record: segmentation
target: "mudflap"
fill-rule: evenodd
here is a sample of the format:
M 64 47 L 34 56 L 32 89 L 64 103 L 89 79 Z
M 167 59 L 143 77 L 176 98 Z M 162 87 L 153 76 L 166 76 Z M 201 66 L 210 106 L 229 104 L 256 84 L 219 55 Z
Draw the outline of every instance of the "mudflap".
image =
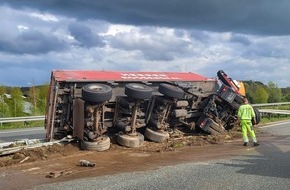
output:
M 198 128 L 202 130 L 203 132 L 207 132 L 208 130 L 209 124 L 210 126 L 210 122 L 209 118 L 203 116 L 203 117 L 200 118 L 197 124 Z
M 78 139 L 83 140 L 84 132 L 84 105 L 85 101 L 81 99 L 77 99 L 73 100 L 73 137 L 78 137 Z

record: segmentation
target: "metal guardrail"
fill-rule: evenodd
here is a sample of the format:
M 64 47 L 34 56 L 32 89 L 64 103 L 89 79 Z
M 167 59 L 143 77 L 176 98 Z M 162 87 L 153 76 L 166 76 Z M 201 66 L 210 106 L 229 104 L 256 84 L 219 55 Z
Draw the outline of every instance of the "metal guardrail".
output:
M 284 110 L 270 109 L 258 109 L 260 113 L 271 114 L 279 114 L 286 115 L 290 115 L 290 110 Z
M 273 106 L 286 105 L 290 105 L 290 102 L 280 102 L 276 103 L 268 103 L 254 104 L 250 104 L 254 107 L 258 107 Z
M 270 109 L 258 109 L 260 113 L 265 114 L 277 114 L 286 115 L 290 115 L 290 110 L 286 110 Z M 255 104 L 251 104 L 252 106 L 257 108 L 258 107 L 274 106 L 286 105 L 290 105 L 290 102 L 278 102 L 276 103 L 267 103 Z
M 29 116 L 25 117 L 12 117 L 4 118 L 0 118 L 0 125 L 2 125 L 4 123 L 19 122 L 34 121 L 40 121 L 45 119 L 45 116 Z

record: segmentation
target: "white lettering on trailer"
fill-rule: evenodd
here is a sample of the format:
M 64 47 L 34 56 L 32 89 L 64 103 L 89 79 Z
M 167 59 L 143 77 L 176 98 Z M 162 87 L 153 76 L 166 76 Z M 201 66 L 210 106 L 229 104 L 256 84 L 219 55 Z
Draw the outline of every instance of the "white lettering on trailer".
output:
M 121 78 L 124 79 L 140 79 L 147 80 L 145 79 L 149 80 L 147 79 L 151 80 L 153 79 L 157 80 L 159 79 L 168 80 L 178 80 L 182 78 L 176 77 L 170 77 L 165 74 L 141 74 L 135 73 L 137 74 L 129 73 L 121 73 Z

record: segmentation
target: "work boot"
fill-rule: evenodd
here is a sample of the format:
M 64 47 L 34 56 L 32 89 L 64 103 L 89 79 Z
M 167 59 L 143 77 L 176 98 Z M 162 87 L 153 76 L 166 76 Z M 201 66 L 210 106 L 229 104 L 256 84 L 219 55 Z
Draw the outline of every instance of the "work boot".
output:
M 246 142 L 244 142 L 243 146 L 247 146 L 249 144 Z
M 254 146 L 259 146 L 259 143 L 258 142 L 254 142 Z

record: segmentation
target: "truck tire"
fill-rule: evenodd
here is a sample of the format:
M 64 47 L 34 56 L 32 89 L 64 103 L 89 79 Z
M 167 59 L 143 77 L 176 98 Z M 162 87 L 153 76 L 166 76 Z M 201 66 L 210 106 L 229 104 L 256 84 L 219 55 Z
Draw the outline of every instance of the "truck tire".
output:
M 152 95 L 153 89 L 143 84 L 137 83 L 130 83 L 125 85 L 125 93 L 128 97 L 136 99 L 150 99 Z
M 140 147 L 144 141 L 144 136 L 141 134 L 137 132 L 137 135 L 132 136 L 134 135 L 122 134 L 123 133 L 117 134 L 117 143 L 123 146 L 131 148 L 138 147 Z
M 240 94 L 239 89 L 239 87 L 235 85 L 234 81 L 230 78 L 228 78 L 228 77 L 224 71 L 220 70 L 217 73 L 218 78 L 222 81 L 222 83 L 229 87 L 230 87 L 234 90 L 236 94 Z
M 99 151 L 104 151 L 109 149 L 110 147 L 110 138 L 107 136 L 101 136 L 103 137 L 98 137 L 100 138 L 96 141 L 88 141 L 82 140 L 81 143 L 81 148 L 82 150 Z
M 255 114 L 256 118 L 255 116 L 256 122 L 256 124 L 260 124 L 259 123 L 261 119 L 261 115 L 258 109 L 254 107 L 253 107 Z
M 112 97 L 112 89 L 110 86 L 103 84 L 94 83 L 92 84 L 88 84 L 84 86 L 83 85 L 82 92 L 82 96 L 83 100 L 91 102 L 98 103 L 104 102 L 110 100 Z
M 160 130 L 156 131 L 151 129 L 147 127 L 144 134 L 145 136 L 145 137 L 154 142 L 156 142 L 160 143 L 165 141 L 169 139 L 169 133 L 162 130 Z
M 180 88 L 176 86 L 169 84 L 165 83 L 161 83 L 159 86 L 158 91 L 162 94 L 169 97 L 174 98 L 180 99 L 183 98 L 184 94 L 184 91 Z
M 227 86 L 232 87 L 230 82 L 226 79 L 227 75 L 223 72 L 225 71 L 219 70 L 217 73 L 218 78 Z

